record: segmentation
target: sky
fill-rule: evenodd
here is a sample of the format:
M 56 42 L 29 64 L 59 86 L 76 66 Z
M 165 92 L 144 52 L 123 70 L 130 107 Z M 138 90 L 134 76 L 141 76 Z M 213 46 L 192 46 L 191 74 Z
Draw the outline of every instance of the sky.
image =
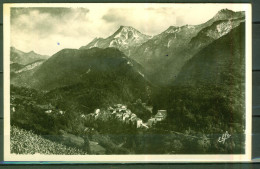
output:
M 235 11 L 242 11 L 241 5 L 215 4 L 195 4 L 190 5 L 178 4 L 83 4 L 75 6 L 57 5 L 55 8 L 53 4 L 51 5 L 35 5 L 28 7 L 20 7 L 22 6 L 11 7 L 10 20 L 11 32 L 10 30 L 11 46 L 25 52 L 35 51 L 37 53 L 45 55 L 52 55 L 64 48 L 78 48 L 87 44 L 95 38 L 97 37 L 101 37 L 105 38 L 111 35 L 121 26 L 131 26 L 143 33 L 149 35 L 155 35 L 160 33 L 167 29 L 170 26 L 195 25 L 203 23 L 210 19 L 220 10 L 226 8 Z

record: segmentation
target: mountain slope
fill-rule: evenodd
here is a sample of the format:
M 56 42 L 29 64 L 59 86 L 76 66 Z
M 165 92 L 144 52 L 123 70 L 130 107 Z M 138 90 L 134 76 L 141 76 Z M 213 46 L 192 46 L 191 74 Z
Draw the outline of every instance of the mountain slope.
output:
M 122 52 L 115 48 L 107 48 L 105 49 L 95 48 L 85 50 L 67 49 L 62 50 L 54 55 L 37 68 L 34 72 L 28 71 L 29 75 L 24 72 L 24 78 L 12 79 L 11 83 L 20 86 L 32 87 L 38 89 L 51 91 L 48 96 L 50 99 L 65 100 L 85 111 L 94 109 L 105 104 L 109 104 L 126 103 L 134 101 L 139 98 L 146 102 L 149 98 L 149 92 L 151 87 L 150 83 L 146 78 L 145 73 L 140 65 L 134 61 L 126 57 Z
M 129 57 L 135 60 L 143 66 L 150 75 L 156 84 L 157 83 L 166 85 L 174 79 L 175 79 L 184 64 L 196 53 L 204 47 L 219 38 L 223 36 L 239 25 L 240 23 L 244 21 L 244 12 L 235 12 L 228 10 L 220 10 L 212 19 L 205 23 L 200 25 L 187 25 L 179 27 L 170 26 L 167 30 L 156 36 L 155 36 L 135 49 Z
M 33 77 L 37 81 L 32 87 L 46 89 L 51 89 L 72 84 L 82 81 L 82 79 L 91 75 L 100 73 L 100 75 L 105 74 L 110 74 L 114 73 L 116 75 L 128 75 L 125 73 L 134 72 L 140 75 L 143 74 L 141 66 L 135 62 L 127 58 L 123 53 L 118 50 L 114 48 L 108 48 L 104 49 L 96 48 L 92 48 L 88 50 L 66 49 L 62 50 L 54 55 L 40 66 L 38 70 L 35 73 Z
M 11 47 L 10 50 L 10 62 L 13 63 L 17 63 L 22 65 L 26 65 L 36 61 L 38 60 L 42 60 L 42 59 L 46 60 L 49 56 L 43 55 L 38 54 L 33 51 L 26 53 L 19 50 L 13 47 Z
M 128 26 L 120 26 L 120 28 L 112 35 L 105 39 L 101 38 L 96 38 L 91 42 L 85 46 L 83 46 L 79 49 L 89 49 L 93 47 L 105 48 L 109 47 L 113 47 L 117 48 L 122 51 L 127 55 L 129 55 L 131 52 L 132 48 L 138 46 L 146 41 L 150 38 L 150 36 L 143 34 L 137 30 L 132 27 Z
M 202 48 L 208 44 L 221 37 L 225 35 L 230 32 L 233 28 L 237 27 L 242 22 L 244 22 L 244 19 L 242 18 L 238 19 L 235 19 L 221 20 L 213 22 L 210 26 L 203 28 L 196 36 L 191 39 L 190 43 L 191 47 L 193 50 L 197 50 Z
M 189 127 L 193 130 L 202 130 L 210 134 L 217 133 L 219 134 L 228 131 L 234 139 L 234 145 L 230 151 L 244 151 L 241 147 L 243 142 L 245 123 L 245 24 L 243 23 L 227 34 L 208 45 L 192 57 L 183 67 L 174 82 L 172 82 L 173 85 L 168 93 L 169 97 L 174 96 L 174 99 L 169 102 L 168 107 L 169 112 L 167 117 L 169 121 L 166 123 L 178 123 L 177 129 L 178 128 L 182 130 Z M 235 150 L 235 146 L 240 148 Z
M 186 63 L 183 67 L 176 80 L 175 79 L 175 84 L 183 85 L 210 84 L 236 85 L 233 87 L 238 87 L 244 83 L 245 65 L 245 26 L 242 22 L 237 28 L 235 28 L 230 32 L 228 34 L 213 42 L 199 52 Z
M 204 133 L 208 133 L 214 137 L 219 134 L 223 133 L 227 131 L 232 135 L 234 143 L 229 151 L 234 151 L 238 152 L 243 151 L 241 143 L 244 143 L 243 139 L 245 126 L 245 24 L 241 23 L 240 25 L 232 30 L 227 34 L 208 45 L 192 57 L 182 68 L 175 81 L 171 82 L 172 86 L 155 96 L 153 102 L 154 107 L 158 107 L 163 106 L 167 107 L 168 113 L 164 128 L 176 130 L 188 130 L 203 131 Z
M 22 65 L 17 63 L 12 63 L 10 66 L 10 76 L 11 84 L 15 84 L 19 86 L 26 86 L 33 80 L 32 77 L 35 71 L 37 71 L 41 64 L 45 62 L 45 60 L 43 59 L 39 60 L 37 60 L 33 62 L 26 65 Z
M 11 63 L 10 66 L 10 72 L 12 73 L 18 71 L 24 67 L 25 66 L 18 63 Z

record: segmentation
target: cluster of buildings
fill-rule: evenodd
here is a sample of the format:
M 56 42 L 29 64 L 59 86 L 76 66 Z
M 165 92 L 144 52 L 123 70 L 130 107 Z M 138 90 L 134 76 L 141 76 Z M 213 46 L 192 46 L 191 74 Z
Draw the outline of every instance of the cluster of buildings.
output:
M 127 109 L 127 106 L 121 104 L 117 104 L 111 107 L 107 108 L 107 110 L 101 111 L 100 109 L 96 109 L 94 112 L 87 115 L 81 115 L 82 118 L 91 118 L 97 120 L 95 119 L 99 119 L 108 120 L 110 118 L 108 117 L 113 117 L 123 122 L 128 123 L 133 122 L 131 123 L 136 123 L 137 127 L 137 128 L 142 127 L 143 123 L 142 119 L 138 118 L 136 114 L 132 113 L 131 110 Z
M 128 123 L 133 122 L 131 123 L 135 123 L 137 128 L 148 128 L 152 126 L 158 122 L 159 121 L 161 121 L 165 119 L 167 115 L 167 111 L 165 110 L 158 110 L 157 114 L 149 119 L 145 124 L 142 119 L 141 119 L 134 113 L 132 113 L 130 109 L 127 109 L 127 106 L 126 106 L 122 104 L 117 104 L 112 107 L 110 107 L 105 111 L 104 112 L 102 111 L 101 113 L 100 109 L 96 109 L 94 113 L 89 114 L 89 116 L 96 118 L 94 119 L 101 118 L 108 118 L 108 116 L 112 116 L 123 122 Z M 85 115 L 81 115 L 81 117 L 85 117 Z
M 112 107 L 109 107 L 106 112 L 105 110 L 104 112 L 99 109 L 97 109 L 92 113 L 87 115 L 81 114 L 80 117 L 83 118 L 91 117 L 95 119 L 100 118 L 108 119 L 109 116 L 112 116 L 123 122 L 128 123 L 133 122 L 131 123 L 136 123 L 137 126 L 135 127 L 140 128 L 148 128 L 156 124 L 156 123 L 165 119 L 167 115 L 167 111 L 165 110 L 158 110 L 157 114 L 153 116 L 145 123 L 144 123 L 142 119 L 138 118 L 138 117 L 136 114 L 132 113 L 130 109 L 127 109 L 127 106 L 121 104 L 117 104 Z M 44 110 L 46 114 L 49 114 L 53 112 L 53 108 L 55 108 L 51 105 L 37 105 Z M 59 109 L 58 114 L 64 114 L 65 112 L 60 110 Z M 13 108 L 14 110 L 12 111 L 15 111 L 14 106 Z
M 127 109 L 127 106 L 121 104 L 117 104 L 112 107 L 110 107 L 109 106 L 108 111 L 118 119 L 121 121 L 125 122 L 126 123 L 131 123 L 129 122 L 135 123 L 137 124 L 137 128 L 138 128 L 142 127 L 143 123 L 142 119 L 138 118 L 136 114 L 132 113 L 131 110 Z

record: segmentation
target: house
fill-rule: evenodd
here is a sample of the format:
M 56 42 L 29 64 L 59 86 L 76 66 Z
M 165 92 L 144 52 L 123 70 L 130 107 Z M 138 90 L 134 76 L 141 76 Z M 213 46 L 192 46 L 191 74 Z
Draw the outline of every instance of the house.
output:
M 124 114 L 123 115 L 123 121 L 126 121 L 126 119 L 129 119 L 130 115 L 126 113 Z
M 15 112 L 15 108 L 16 104 L 14 104 L 10 103 L 11 112 Z
M 164 116 L 160 113 L 159 112 L 155 115 L 155 119 L 158 121 L 162 121 L 164 118 Z
M 100 109 L 96 109 L 95 111 L 95 115 L 96 113 L 97 115 L 100 113 Z
M 136 114 L 131 114 L 130 120 L 133 122 L 137 120 L 137 118 Z
M 142 125 L 142 120 L 138 118 L 136 121 L 137 125 L 137 128 L 140 128 Z
M 132 113 L 131 110 L 127 109 L 126 112 L 127 114 L 131 114 Z
M 38 105 L 39 108 L 44 110 L 45 113 L 48 114 L 52 113 L 55 107 L 50 104 L 45 104 L 47 105 Z
M 82 117 L 80 118 L 84 118 L 87 117 L 83 114 L 79 115 Z
M 114 111 L 110 114 L 115 114 L 116 112 L 116 110 L 112 110 Z
M 165 119 L 167 115 L 167 111 L 165 110 L 158 110 L 157 115 L 156 113 L 155 118 L 157 121 L 161 121 Z
M 151 126 L 157 122 L 156 118 L 152 118 L 148 120 L 147 125 L 150 126 Z
M 122 114 L 116 114 L 116 118 L 120 119 L 124 116 Z
M 100 109 L 96 109 L 94 114 L 94 118 L 97 119 L 100 114 Z
M 165 118 L 167 115 L 167 110 L 158 110 L 158 113 L 161 113 Z
M 52 113 L 52 110 L 46 110 L 45 113 L 48 114 Z

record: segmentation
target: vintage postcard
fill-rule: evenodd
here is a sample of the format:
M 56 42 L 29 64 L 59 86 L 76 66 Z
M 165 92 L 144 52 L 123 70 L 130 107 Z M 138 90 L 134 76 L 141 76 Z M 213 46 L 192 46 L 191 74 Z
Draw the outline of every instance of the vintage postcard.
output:
M 4 161 L 57 161 L 96 163 L 139 162 L 182 162 L 251 161 L 251 4 L 199 3 L 185 4 L 163 3 L 125 3 L 43 4 L 26 3 L 22 4 L 4 4 L 4 148 Z

